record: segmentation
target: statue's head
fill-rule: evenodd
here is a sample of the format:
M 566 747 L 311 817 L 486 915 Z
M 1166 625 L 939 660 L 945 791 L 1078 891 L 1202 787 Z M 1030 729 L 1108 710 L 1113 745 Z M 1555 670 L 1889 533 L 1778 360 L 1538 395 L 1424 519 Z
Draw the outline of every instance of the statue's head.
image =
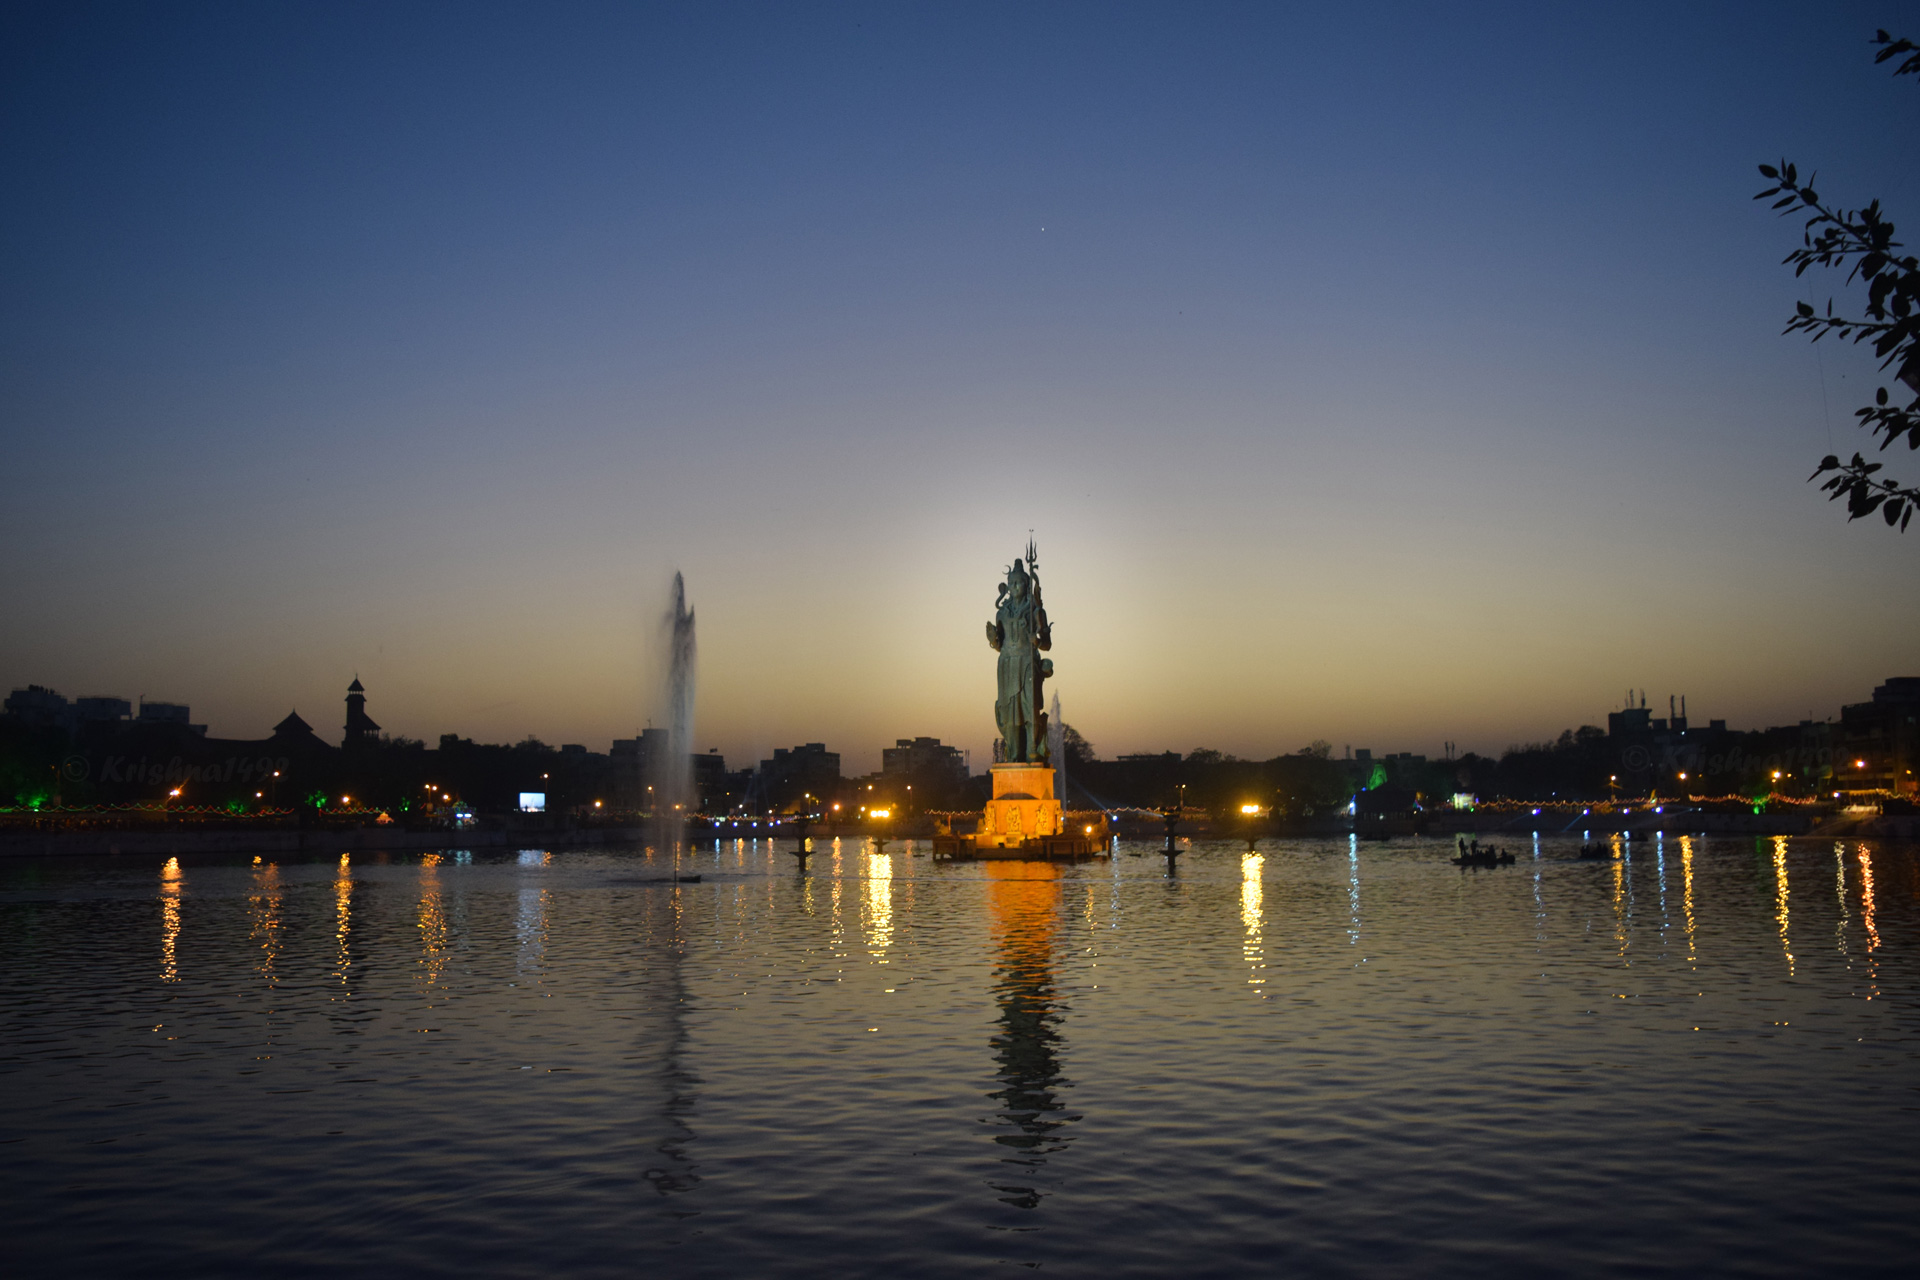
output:
M 1015 599 L 1023 599 L 1027 596 L 1029 587 L 1029 578 L 1021 560 L 1016 559 L 1008 575 L 1006 588 Z

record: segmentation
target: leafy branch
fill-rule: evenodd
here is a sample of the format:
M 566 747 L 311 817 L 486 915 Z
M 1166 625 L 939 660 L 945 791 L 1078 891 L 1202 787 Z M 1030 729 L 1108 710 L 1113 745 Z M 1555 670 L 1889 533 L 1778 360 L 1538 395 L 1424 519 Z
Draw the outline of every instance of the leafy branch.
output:
M 1813 186 L 1814 175 L 1800 183 L 1795 165 L 1783 159 L 1779 166 L 1760 165 L 1759 172 L 1775 184 L 1753 198 L 1770 200 L 1782 216 L 1806 213 L 1802 246 L 1783 259 L 1799 278 L 1812 266 L 1846 269 L 1845 283 L 1863 282 L 1868 290 L 1863 320 L 1834 314 L 1831 299 L 1822 313 L 1802 302 L 1783 332 L 1808 334 L 1815 343 L 1828 335 L 1857 344 L 1870 342 L 1883 368 L 1917 394 L 1904 406 L 1891 403 L 1887 388 L 1879 388 L 1874 405 L 1856 410 L 1858 422 L 1881 440 L 1882 451 L 1904 436 L 1910 449 L 1920 449 L 1920 317 L 1920 259 L 1906 253 L 1876 199 L 1857 211 L 1827 205 Z M 1828 454 L 1808 480 L 1836 472 L 1822 487 L 1831 500 L 1846 499 L 1851 520 L 1879 511 L 1887 525 L 1905 529 L 1920 501 L 1920 489 L 1875 476 L 1882 464 L 1868 463 L 1857 452 L 1849 463 Z M 1920 46 L 1880 30 L 1873 43 L 1882 46 L 1875 64 L 1905 55 L 1893 75 L 1920 75 Z
M 1920 506 L 1920 491 L 1891 481 L 1873 479 L 1873 473 L 1881 470 L 1882 464 L 1866 462 L 1857 452 L 1849 463 L 1841 463 L 1835 455 L 1826 455 L 1808 481 L 1830 471 L 1840 472 L 1821 487 L 1830 494 L 1830 500 L 1846 497 L 1850 520 L 1867 515 L 1879 509 L 1889 527 L 1897 522 L 1903 533 L 1916 506 Z

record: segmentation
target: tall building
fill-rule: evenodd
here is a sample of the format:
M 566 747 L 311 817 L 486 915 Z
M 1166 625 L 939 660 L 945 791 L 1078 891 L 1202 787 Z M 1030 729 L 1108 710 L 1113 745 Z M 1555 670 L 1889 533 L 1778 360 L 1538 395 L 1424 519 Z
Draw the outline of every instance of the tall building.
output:
M 1912 800 L 1920 791 L 1916 771 L 1920 766 L 1920 677 L 1895 677 L 1875 688 L 1871 702 L 1843 706 L 1836 736 L 1832 786 L 1840 792 L 1889 792 Z
M 152 702 L 141 700 L 136 722 L 143 725 L 160 725 L 182 727 L 204 736 L 207 726 L 190 724 L 190 709 L 188 705 L 162 702 Z
M 775 748 L 772 758 L 760 762 L 755 797 L 773 811 L 812 807 L 807 802 L 809 795 L 815 801 L 829 800 L 841 789 L 841 755 L 827 750 L 823 743 L 807 743 L 790 748 Z
M 349 687 L 346 698 L 347 711 L 342 745 L 344 749 L 373 744 L 378 741 L 380 726 L 369 717 L 365 710 L 366 698 L 364 688 L 356 676 Z
M 73 705 L 76 718 L 80 725 L 128 721 L 132 716 L 134 708 L 128 700 L 113 696 L 89 696 L 76 699 Z
M 969 762 L 966 752 L 932 737 L 917 737 L 910 739 L 897 739 L 895 747 L 883 748 L 881 777 L 898 793 L 911 786 L 914 805 L 919 808 L 937 808 L 957 803 L 969 782 Z
M 71 708 L 66 698 L 47 687 L 31 684 L 25 688 L 13 690 L 4 701 L 4 709 L 7 716 L 33 728 L 62 729 L 69 727 Z
M 668 731 L 662 728 L 647 728 L 634 738 L 612 740 L 609 754 L 611 774 L 616 792 L 623 807 L 643 808 L 647 806 L 646 788 L 649 784 L 654 761 L 667 751 Z
M 190 724 L 190 708 L 185 704 L 141 701 L 136 718 L 132 702 L 116 696 L 85 696 L 71 701 L 47 687 L 31 684 L 24 689 L 14 689 L 4 702 L 5 714 L 26 724 L 74 733 L 99 725 L 133 721 L 142 725 L 178 727 L 204 737 L 208 726 Z

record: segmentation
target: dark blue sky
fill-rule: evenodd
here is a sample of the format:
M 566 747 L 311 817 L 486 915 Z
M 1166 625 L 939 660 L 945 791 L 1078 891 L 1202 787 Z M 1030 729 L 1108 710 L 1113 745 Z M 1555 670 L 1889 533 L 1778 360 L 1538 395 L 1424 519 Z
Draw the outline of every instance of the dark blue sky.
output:
M 582 740 L 599 747 L 646 715 L 641 642 L 671 567 L 684 567 L 702 622 L 702 733 L 733 755 L 823 735 L 858 765 L 897 735 L 931 732 L 985 751 L 993 666 L 978 636 L 998 574 L 1033 528 L 1041 543 L 1068 717 L 1104 750 L 1207 746 L 1266 755 L 1317 737 L 1427 750 L 1447 737 L 1484 750 L 1601 716 L 1629 683 L 1745 724 L 1827 712 L 1913 660 L 1917 542 L 1845 520 L 1802 481 L 1820 454 L 1862 447 L 1850 414 L 1877 384 L 1869 361 L 1777 335 L 1805 283 L 1778 266 L 1797 233 L 1750 203 L 1757 162 L 1791 154 L 1844 203 L 1878 196 L 1911 228 L 1920 86 L 1871 65 L 1875 27 L 1920 31 L 1916 5 L 1452 6 L 104 6 L 12 6 L 0 20 L 0 520 L 6 680 L 188 700 L 221 734 L 259 734 L 292 703 L 323 726 L 356 670 L 390 730 Z

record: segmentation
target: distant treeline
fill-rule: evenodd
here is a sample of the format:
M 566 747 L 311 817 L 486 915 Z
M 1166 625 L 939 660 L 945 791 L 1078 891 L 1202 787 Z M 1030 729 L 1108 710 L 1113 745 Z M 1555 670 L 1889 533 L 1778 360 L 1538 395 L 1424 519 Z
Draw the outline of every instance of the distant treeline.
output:
M 522 791 L 545 792 L 549 809 L 638 808 L 645 802 L 637 771 L 599 754 L 561 750 L 533 738 L 511 745 L 482 744 L 451 735 L 443 735 L 437 750 L 410 738 L 386 738 L 342 750 L 305 733 L 260 740 L 222 740 L 202 737 L 183 726 L 125 723 L 92 726 L 74 734 L 0 717 L 0 800 L 15 807 L 172 802 L 195 806 L 219 806 L 239 812 L 270 808 L 377 809 L 395 814 L 444 812 L 457 802 L 480 813 L 512 810 Z
M 1216 815 L 1228 815 L 1251 803 L 1285 816 L 1308 816 L 1340 808 L 1364 793 L 1396 793 L 1388 808 L 1445 805 L 1458 793 L 1484 800 L 1603 800 L 1650 793 L 1736 795 L 1760 799 L 1770 792 L 1811 793 L 1831 772 L 1831 751 L 1812 745 L 1799 727 L 1755 732 L 1698 729 L 1680 738 L 1650 737 L 1619 741 L 1595 725 L 1565 730 L 1555 741 L 1512 745 L 1497 758 L 1469 752 L 1449 760 L 1403 754 L 1363 760 L 1335 758 L 1324 741 L 1264 761 L 1244 760 L 1209 749 L 1101 760 L 1078 734 L 1068 729 L 1065 766 L 1070 805 L 1158 808 L 1180 804 Z
M 527 739 L 513 744 L 485 744 L 444 734 L 435 748 L 407 738 L 385 738 L 349 749 L 335 747 L 304 731 L 256 741 L 208 739 L 182 726 L 134 723 L 99 725 L 73 734 L 0 716 L 0 803 L 23 806 L 149 803 L 180 789 L 179 802 L 242 809 L 270 807 L 372 807 L 400 814 L 441 809 L 456 800 L 482 813 L 512 809 L 521 791 L 544 791 L 548 811 L 634 811 L 647 807 L 638 762 Z M 1764 796 L 1771 790 L 1807 794 L 1832 772 L 1823 726 L 1744 733 L 1715 729 L 1621 741 L 1590 725 L 1568 730 L 1555 741 L 1513 746 L 1499 756 L 1336 758 L 1325 741 L 1260 762 L 1205 749 L 1103 760 L 1070 725 L 1065 728 L 1066 799 L 1070 807 L 1161 809 L 1175 805 L 1226 816 L 1251 803 L 1278 815 L 1307 816 L 1343 808 L 1359 794 L 1381 809 L 1442 806 L 1460 792 L 1485 800 L 1593 800 L 1658 793 Z M 931 777 L 876 781 L 873 792 L 844 779 L 832 796 L 812 796 L 810 803 L 891 804 L 913 810 L 977 808 L 986 799 L 986 780 Z M 694 757 L 703 803 L 712 813 L 755 802 L 750 771 L 724 774 L 718 757 Z

